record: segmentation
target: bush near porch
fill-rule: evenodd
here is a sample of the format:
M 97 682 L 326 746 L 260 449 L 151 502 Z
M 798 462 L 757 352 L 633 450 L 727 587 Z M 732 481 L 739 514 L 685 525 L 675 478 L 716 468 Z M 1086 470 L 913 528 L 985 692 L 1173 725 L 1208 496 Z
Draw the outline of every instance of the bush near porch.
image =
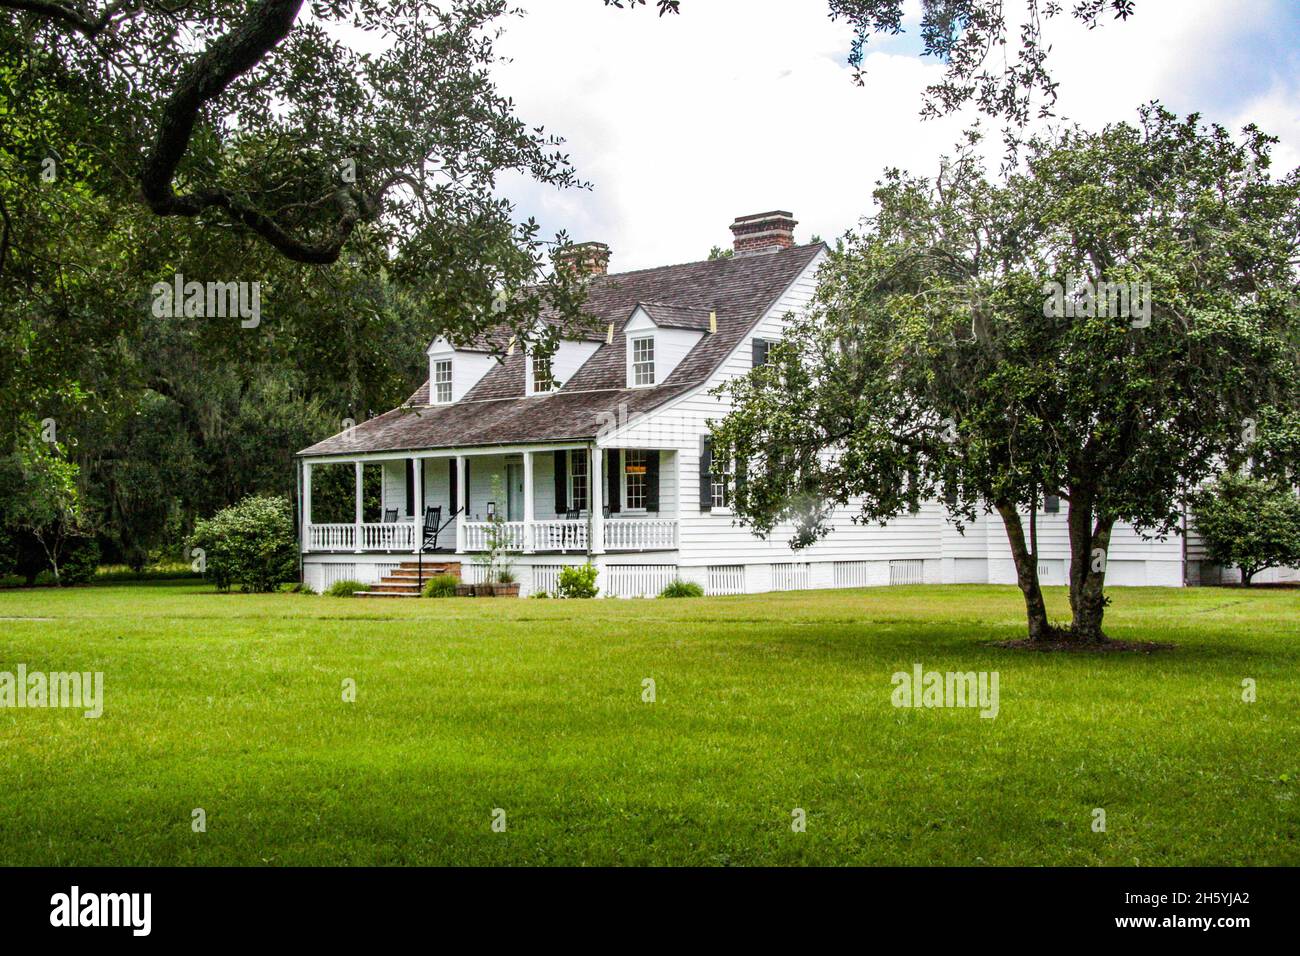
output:
M 0 593 L 0 659 L 34 669 L 104 671 L 104 716 L 87 721 L 79 711 L 0 709 L 0 780 L 22 782 L 5 790 L 4 861 L 9 864 L 953 864 L 972 865 L 1295 864 L 1300 862 L 1300 590 L 1115 589 L 1107 624 L 1116 638 L 1176 643 L 1178 649 L 1153 655 L 1025 653 L 992 646 L 1023 630 L 1023 605 L 1014 587 L 963 586 L 793 592 L 684 601 L 329 601 L 291 594 L 225 596 L 200 583 L 158 584 Z M 1000 714 L 990 721 L 971 710 L 894 709 L 890 676 L 916 664 L 938 671 L 999 671 Z M 1047 589 L 1053 618 L 1068 613 L 1063 589 Z M 190 830 L 194 807 L 207 811 L 207 833 Z M 493 809 L 506 810 L 507 832 L 491 831 Z M 807 833 L 791 832 L 796 807 L 807 813 Z M 1107 832 L 1091 830 L 1095 808 L 1107 810 Z M 355 680 L 355 703 L 342 701 L 342 681 Z M 1246 678 L 1256 682 L 1256 703 L 1241 699 Z M 655 702 L 643 701 L 645 679 L 655 681 Z

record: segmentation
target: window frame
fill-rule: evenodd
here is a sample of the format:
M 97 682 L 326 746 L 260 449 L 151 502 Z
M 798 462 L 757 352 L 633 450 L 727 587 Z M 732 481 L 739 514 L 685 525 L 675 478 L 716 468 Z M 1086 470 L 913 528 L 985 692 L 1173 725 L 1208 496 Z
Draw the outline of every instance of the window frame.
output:
M 450 358 L 434 359 L 430 384 L 431 395 L 430 393 L 431 404 L 450 404 L 453 400 L 453 360 Z M 445 366 L 445 381 L 441 376 Z M 442 398 L 444 385 L 446 398 Z
M 648 387 L 656 385 L 656 347 L 654 335 L 635 335 L 629 339 L 629 357 L 630 387 Z M 649 355 L 645 358 L 637 359 L 638 346 L 647 346 Z M 641 372 L 647 364 L 649 368 L 649 381 L 639 381 Z
M 558 386 L 554 372 L 554 356 L 529 355 L 529 394 L 548 394 L 557 390 Z M 539 373 L 541 369 L 545 369 L 547 388 L 539 387 Z
M 567 470 L 567 497 L 569 508 L 581 512 L 590 510 L 590 472 L 588 466 L 587 450 L 583 449 L 570 449 L 568 453 Z M 581 479 L 583 495 L 581 504 L 578 503 L 577 486 L 575 479 Z M 575 464 L 575 463 L 581 463 L 581 474 Z
M 729 480 L 732 474 L 731 461 L 721 462 L 716 456 L 711 458 L 709 475 L 710 479 L 710 512 L 730 511 L 729 492 Z
M 646 505 L 648 498 L 648 455 L 644 449 L 625 449 L 620 452 L 621 498 L 621 510 L 630 513 L 647 513 Z M 633 477 L 639 479 L 641 504 L 636 505 L 631 504 L 630 489 L 630 481 Z M 631 463 L 628 457 L 634 454 L 640 456 L 640 465 L 647 470 L 635 475 L 630 475 L 627 469 Z

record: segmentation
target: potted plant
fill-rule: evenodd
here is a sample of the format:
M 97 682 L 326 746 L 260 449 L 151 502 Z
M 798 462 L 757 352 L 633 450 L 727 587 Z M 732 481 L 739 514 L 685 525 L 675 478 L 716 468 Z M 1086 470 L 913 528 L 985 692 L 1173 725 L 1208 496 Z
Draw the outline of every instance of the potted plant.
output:
M 474 596 L 494 597 L 499 596 L 519 596 L 519 585 L 513 571 L 513 565 L 508 556 L 511 552 L 509 547 L 510 543 L 506 519 L 496 507 L 494 501 L 489 504 L 487 521 L 488 527 L 485 537 L 486 549 L 473 560 L 483 569 L 481 583 L 471 586 Z M 494 500 L 501 500 L 503 493 L 500 477 L 494 476 L 492 482 Z

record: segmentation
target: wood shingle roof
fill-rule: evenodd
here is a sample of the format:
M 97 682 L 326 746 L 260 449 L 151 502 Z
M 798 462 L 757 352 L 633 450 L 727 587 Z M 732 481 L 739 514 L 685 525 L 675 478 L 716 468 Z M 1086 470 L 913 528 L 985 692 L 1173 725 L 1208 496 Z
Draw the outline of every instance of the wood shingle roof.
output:
M 613 342 L 602 342 L 593 355 L 555 392 L 524 397 L 525 356 L 520 348 L 505 356 L 456 404 L 430 406 L 427 380 L 404 405 L 298 452 L 310 456 L 533 443 L 593 439 L 610 420 L 648 411 L 704 383 L 825 246 L 819 242 L 770 253 L 698 262 L 592 277 L 582 311 L 605 328 L 614 324 Z M 716 313 L 717 331 L 702 338 L 661 384 L 647 388 L 627 389 L 624 325 L 639 304 L 663 326 L 707 331 L 710 312 Z M 592 341 L 588 332 L 571 337 Z

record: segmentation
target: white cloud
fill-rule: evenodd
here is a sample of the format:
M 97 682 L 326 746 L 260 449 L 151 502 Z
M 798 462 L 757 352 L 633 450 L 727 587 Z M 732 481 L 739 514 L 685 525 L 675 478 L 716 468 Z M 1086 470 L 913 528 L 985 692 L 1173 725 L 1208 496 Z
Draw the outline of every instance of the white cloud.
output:
M 615 272 L 704 257 L 710 246 L 730 244 L 729 223 L 735 216 L 775 208 L 790 209 L 800 222 L 799 237 L 839 235 L 869 209 L 872 185 L 888 165 L 930 173 L 971 116 L 924 122 L 918 118 L 923 88 L 941 75 L 941 66 L 914 56 L 915 36 L 871 41 L 865 89 L 853 86 L 845 59 L 852 38 L 847 27 L 829 22 L 825 0 L 687 0 L 679 16 L 657 17 L 649 7 L 630 12 L 604 7 L 596 0 L 527 0 L 528 17 L 510 21 L 498 48 L 514 61 L 499 68 L 499 81 L 526 120 L 563 135 L 580 174 L 595 184 L 592 192 L 546 190 L 514 177 L 502 189 L 550 233 L 565 228 L 573 239 L 609 242 Z M 1181 112 L 1198 108 L 1197 95 L 1219 95 L 1234 77 L 1222 75 L 1224 53 L 1243 37 L 1270 29 L 1278 5 L 1267 0 L 1141 0 L 1136 18 L 1089 31 L 1064 16 L 1049 23 L 1053 69 L 1062 86 L 1058 113 L 1091 126 L 1134 116 L 1138 104 L 1157 97 Z M 1280 160 L 1300 141 L 1295 71 L 1262 92 L 1211 118 L 1237 126 L 1248 114 L 1287 138 Z

